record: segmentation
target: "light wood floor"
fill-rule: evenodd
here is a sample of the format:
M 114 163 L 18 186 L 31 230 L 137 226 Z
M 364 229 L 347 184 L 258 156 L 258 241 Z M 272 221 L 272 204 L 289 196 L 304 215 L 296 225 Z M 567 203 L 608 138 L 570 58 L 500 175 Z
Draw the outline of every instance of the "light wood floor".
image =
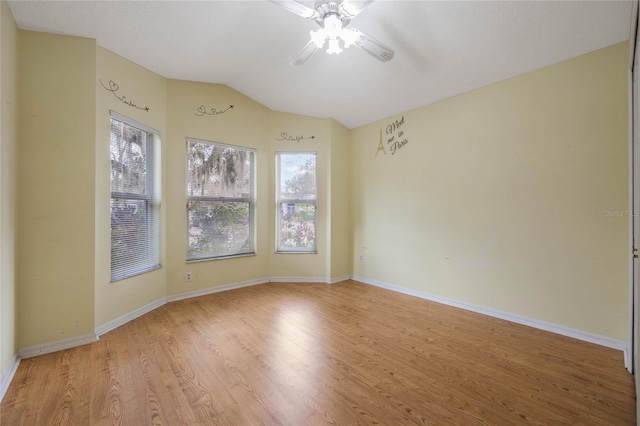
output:
M 101 337 L 98 343 L 22 361 L 0 408 L 1 425 L 98 424 L 145 425 L 214 424 L 237 425 L 269 424 L 284 425 L 422 424 L 499 425 L 530 424 L 634 425 L 635 418 L 633 377 L 625 371 L 621 352 L 347 280 L 339 284 L 266 284 L 168 304 Z

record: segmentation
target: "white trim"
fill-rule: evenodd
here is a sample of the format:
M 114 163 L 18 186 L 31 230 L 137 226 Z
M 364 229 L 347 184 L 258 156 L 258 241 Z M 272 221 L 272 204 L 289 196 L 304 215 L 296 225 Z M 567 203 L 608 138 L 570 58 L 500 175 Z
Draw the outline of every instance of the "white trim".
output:
M 283 283 L 328 283 L 330 278 L 325 277 L 270 277 L 268 282 Z
M 631 71 L 634 67 L 636 50 L 638 23 L 637 17 L 638 15 L 638 1 L 636 0 L 632 2 L 632 9 L 630 26 L 629 49 L 629 68 Z
M 16 359 L 24 359 L 59 351 L 97 342 L 100 336 L 121 326 L 168 303 L 191 298 L 257 285 L 264 284 L 271 282 L 319 282 L 324 283 L 330 280 L 326 278 L 308 278 L 276 277 L 274 278 L 263 278 L 235 283 L 188 292 L 161 298 L 157 300 L 110 321 L 97 327 L 94 334 L 79 336 L 54 342 L 19 349 L 17 355 Z M 7 380 L 4 374 L 0 379 L 0 391 L 5 384 L 4 380 L 10 381 L 16 371 L 13 371 Z M 333 282 L 341 281 L 350 277 L 347 276 L 333 279 Z M 13 368 L 18 368 L 16 364 Z
M 96 328 L 96 335 L 100 336 L 160 307 L 168 303 L 177 301 L 201 296 L 209 294 L 231 290 L 255 285 L 269 283 L 268 279 L 264 278 L 262 279 L 252 280 L 215 287 L 192 291 L 175 295 L 164 297 L 110 321 Z
M 318 165 L 318 151 L 300 150 L 302 151 L 275 151 L 275 166 L 276 210 L 275 223 L 276 227 L 275 244 L 275 254 L 317 254 L 317 240 L 314 241 L 314 246 L 306 248 L 302 247 L 293 247 L 289 250 L 282 248 L 282 235 L 280 231 L 282 228 L 282 204 L 286 203 L 289 204 L 314 204 L 315 208 L 313 221 L 314 225 L 314 229 L 317 229 L 318 223 Z M 313 156 L 314 191 L 314 199 L 283 199 L 282 194 L 281 177 L 283 155 L 306 155 Z M 316 281 L 320 283 L 325 281 Z
M 10 364 L 8 368 L 4 371 L 0 377 L 0 401 L 1 403 L 9 386 L 16 372 L 21 360 L 16 354 Z
M 93 343 L 99 340 L 98 336 L 94 332 L 94 334 L 83 335 L 48 343 L 42 344 L 20 349 L 18 351 L 18 357 L 24 359 L 59 351 L 85 345 L 88 344 Z
M 139 129 L 147 133 L 151 133 L 156 135 L 162 138 L 162 132 L 159 131 L 149 126 L 132 119 L 113 110 L 110 110 L 111 119 L 112 118 L 118 121 L 123 122 Z
M 628 84 L 629 149 L 629 196 L 630 212 L 634 213 L 639 203 L 637 197 L 638 192 L 636 182 L 638 171 L 637 152 L 638 147 L 636 142 L 638 130 L 637 123 L 638 112 L 636 112 L 638 91 L 636 87 L 638 69 L 635 69 L 638 37 L 638 0 L 632 2 L 632 10 L 630 34 Z M 638 347 L 636 327 L 638 327 L 638 314 L 636 305 L 638 288 L 637 277 L 638 262 L 635 258 L 633 250 L 637 239 L 639 222 L 635 214 L 629 214 L 629 296 L 628 341 L 629 346 L 625 354 L 625 366 L 630 373 L 634 374 L 637 367 Z
M 634 269 L 636 266 L 636 262 L 633 251 L 636 231 L 635 228 L 637 219 L 634 214 L 629 214 L 628 233 L 629 233 L 628 254 L 629 283 L 628 284 L 628 328 L 629 356 L 633 354 L 635 319 L 634 320 L 635 299 Z M 633 69 L 628 70 L 628 84 L 629 94 L 628 98 L 629 132 L 628 154 L 629 168 L 629 182 L 628 186 L 629 196 L 629 212 L 634 212 L 638 203 L 634 200 L 636 191 L 634 178 L 637 173 L 636 166 L 634 140 L 634 128 L 635 124 L 634 111 L 634 98 L 633 75 Z M 634 367 L 633 362 L 627 363 L 625 357 L 625 366 L 630 373 L 634 374 Z
M 95 333 L 97 336 L 101 336 L 135 319 L 160 307 L 167 303 L 166 298 L 162 298 L 132 311 L 126 314 L 112 320 L 96 328 Z
M 634 374 L 632 371 L 632 364 L 633 364 L 631 355 L 631 351 L 629 345 L 623 349 L 624 365 L 626 370 L 627 369 L 630 374 Z
M 258 149 L 239 145 L 233 145 L 209 140 L 205 140 L 192 137 L 185 137 L 187 143 L 192 142 L 213 145 L 218 147 L 236 149 L 240 149 L 254 153 L 256 153 Z
M 172 302 L 206 295 L 221 292 L 252 286 L 256 285 L 265 284 L 269 282 L 269 278 L 262 278 L 258 279 L 241 282 L 198 290 L 193 291 L 170 296 L 168 296 L 165 298 L 167 302 Z
M 386 283 L 360 276 L 354 276 L 352 279 L 356 281 L 413 296 L 432 301 L 501 319 L 566 336 L 626 352 L 628 352 L 628 342 L 618 340 L 547 322 L 521 316 L 500 311 L 423 292 Z
M 345 275 L 333 278 L 329 277 L 270 277 L 268 282 L 277 283 L 320 283 L 333 284 L 345 281 L 350 279 L 353 277 L 350 275 Z

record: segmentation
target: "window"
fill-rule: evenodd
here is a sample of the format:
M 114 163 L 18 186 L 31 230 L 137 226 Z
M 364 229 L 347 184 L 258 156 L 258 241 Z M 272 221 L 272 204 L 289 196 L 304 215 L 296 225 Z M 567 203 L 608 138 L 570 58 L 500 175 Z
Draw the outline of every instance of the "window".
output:
M 316 193 L 316 153 L 296 152 L 294 153 L 277 153 L 276 159 L 277 167 L 277 246 L 277 252 L 301 252 L 316 253 L 316 212 L 317 208 Z
M 158 171 L 159 160 L 154 162 L 156 137 L 160 133 L 112 112 L 111 118 L 110 157 L 111 161 L 110 174 L 111 198 L 110 206 L 111 212 L 111 280 L 115 281 L 160 268 L 159 229 L 160 192 L 159 187 L 160 177 Z
M 187 260 L 193 261 L 255 254 L 255 235 L 254 164 L 255 150 L 194 139 L 187 139 L 187 195 L 188 237 Z

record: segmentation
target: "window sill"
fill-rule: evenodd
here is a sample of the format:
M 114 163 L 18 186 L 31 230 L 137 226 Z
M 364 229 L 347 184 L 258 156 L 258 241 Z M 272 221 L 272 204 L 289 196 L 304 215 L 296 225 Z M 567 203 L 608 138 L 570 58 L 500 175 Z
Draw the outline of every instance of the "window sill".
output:
M 131 274 L 113 277 L 111 277 L 110 283 L 114 283 L 117 282 L 138 276 L 144 274 L 157 270 L 161 269 L 163 265 L 159 264 L 152 267 L 137 271 Z
M 215 257 L 211 257 L 195 259 L 187 259 L 186 262 L 187 264 L 192 263 L 196 263 L 210 261 L 223 260 L 230 259 L 256 256 L 256 255 L 255 251 L 251 253 L 240 254 L 234 255 L 221 256 Z

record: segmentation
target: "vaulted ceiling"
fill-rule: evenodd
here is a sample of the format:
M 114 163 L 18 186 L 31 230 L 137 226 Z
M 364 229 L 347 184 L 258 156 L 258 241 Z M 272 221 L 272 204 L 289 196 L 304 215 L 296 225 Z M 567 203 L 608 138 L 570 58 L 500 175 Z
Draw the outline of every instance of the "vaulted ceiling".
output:
M 357 47 L 346 49 L 337 56 L 318 51 L 304 65 L 295 67 L 288 63 L 309 40 L 309 31 L 319 28 L 317 23 L 292 14 L 271 1 L 8 1 L 18 27 L 23 29 L 94 38 L 100 46 L 168 78 L 225 84 L 274 110 L 334 119 L 350 129 L 629 39 L 632 1 L 422 1 L 376 0 L 349 23 L 395 50 L 395 58 L 384 64 Z M 314 1 L 299 1 L 314 8 Z

